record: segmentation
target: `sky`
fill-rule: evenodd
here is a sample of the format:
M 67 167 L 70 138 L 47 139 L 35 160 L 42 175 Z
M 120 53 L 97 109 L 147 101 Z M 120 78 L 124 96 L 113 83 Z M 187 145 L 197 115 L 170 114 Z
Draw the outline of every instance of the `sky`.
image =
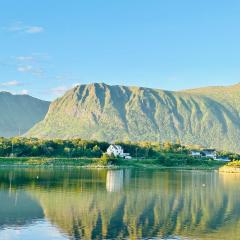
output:
M 96 82 L 103 82 L 113 85 L 120 85 L 139 86 L 171 90 L 177 90 L 214 85 L 230 85 L 240 82 L 240 0 L 111 0 L 43 0 L 39 1 L 25 0 L 0 0 L 0 91 L 9 91 L 16 94 L 28 94 L 43 99 L 52 100 L 61 95 L 68 89 L 78 84 L 84 84 Z

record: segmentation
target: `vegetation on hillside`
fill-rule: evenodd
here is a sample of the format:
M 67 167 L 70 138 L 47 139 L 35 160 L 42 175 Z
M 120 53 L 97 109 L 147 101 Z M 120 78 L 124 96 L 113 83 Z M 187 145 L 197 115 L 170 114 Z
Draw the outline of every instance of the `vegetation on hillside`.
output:
M 224 88 L 215 88 L 193 91 L 173 92 L 139 87 L 111 86 L 102 83 L 83 85 L 78 86 L 67 92 L 63 97 L 59 98 L 52 103 L 44 120 L 39 123 L 27 133 L 27 136 L 43 138 L 60 138 L 64 139 L 69 138 L 95 139 L 101 141 L 113 142 L 118 141 L 130 141 L 134 142 L 143 141 L 165 141 L 176 142 L 179 138 L 182 144 L 196 144 L 234 152 L 240 152 L 240 130 L 239 126 L 240 122 L 239 108 L 240 97 L 239 86 Z
M 20 135 L 25 133 L 37 123 L 42 120 L 45 116 L 48 110 L 50 102 L 40 100 L 27 95 L 13 95 L 7 92 L 0 92 L 0 136 L 8 137 Z

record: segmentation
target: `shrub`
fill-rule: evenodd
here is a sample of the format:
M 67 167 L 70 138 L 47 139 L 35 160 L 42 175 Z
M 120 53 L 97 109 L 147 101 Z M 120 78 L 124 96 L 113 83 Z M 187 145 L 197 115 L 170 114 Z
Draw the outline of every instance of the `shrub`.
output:
M 104 153 L 100 159 L 98 160 L 97 161 L 98 164 L 105 166 L 112 164 L 115 164 L 117 159 L 118 158 L 115 158 L 112 154 L 111 156 L 105 153 Z
M 232 167 L 238 167 L 236 168 L 240 167 L 240 160 L 233 160 L 233 161 L 228 163 L 227 166 Z

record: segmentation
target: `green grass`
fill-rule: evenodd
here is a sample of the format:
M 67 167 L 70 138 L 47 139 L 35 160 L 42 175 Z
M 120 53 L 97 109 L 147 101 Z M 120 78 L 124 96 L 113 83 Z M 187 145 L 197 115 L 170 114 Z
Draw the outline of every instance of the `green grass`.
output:
M 226 167 L 236 167 L 240 168 L 240 160 L 236 160 L 231 162 L 230 162 L 226 164 Z
M 222 167 L 220 169 L 221 172 L 237 173 L 240 173 L 240 160 L 235 160 L 237 161 L 233 161 L 228 163 Z
M 212 169 L 217 169 L 223 166 L 224 164 L 225 163 L 213 160 L 202 160 L 194 159 L 196 160 L 183 159 L 179 160 L 179 159 L 174 158 L 170 160 L 168 159 L 163 160 L 155 159 L 135 159 L 127 160 L 121 159 L 117 161 L 117 165 L 124 167 L 128 167 L 147 168 L 175 168 L 194 169 L 207 169 L 205 170 Z
M 183 154 L 177 154 L 165 153 L 167 154 L 162 154 L 162 156 L 156 159 L 132 159 L 128 160 L 124 159 L 115 159 L 113 165 L 107 166 L 101 165 L 101 161 L 97 158 L 57 158 L 35 157 L 9 157 L 5 158 L 0 156 L 0 166 L 17 166 L 21 167 L 40 166 L 59 166 L 63 167 L 67 166 L 78 167 L 91 167 L 95 168 L 106 167 L 115 167 L 126 168 L 130 167 L 139 168 L 173 168 L 196 169 L 217 169 L 223 166 L 225 163 L 213 160 L 195 159 Z
M 49 158 L 43 157 L 45 158 L 39 157 L 11 157 L 6 157 L 8 158 L 1 157 L 0 160 L 0 166 L 12 166 L 10 165 L 19 166 L 85 166 L 91 164 L 95 161 L 95 159 L 83 158 Z

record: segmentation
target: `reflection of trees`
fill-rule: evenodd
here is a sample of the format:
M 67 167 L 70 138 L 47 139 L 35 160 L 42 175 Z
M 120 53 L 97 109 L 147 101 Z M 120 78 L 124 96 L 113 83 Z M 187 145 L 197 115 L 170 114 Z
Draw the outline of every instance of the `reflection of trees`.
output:
M 47 218 L 66 232 L 77 239 L 82 238 L 90 239 L 115 238 L 119 238 L 128 237 L 132 239 L 153 236 L 169 236 L 171 235 L 199 237 L 208 239 L 217 238 L 221 239 L 228 234 L 228 238 L 233 239 L 237 236 L 238 228 L 240 225 L 240 217 L 239 194 L 235 192 L 239 185 L 231 180 L 229 185 L 227 180 L 215 173 L 199 172 L 161 172 L 144 171 L 140 172 L 133 172 L 130 182 L 124 185 L 124 189 L 113 194 L 108 194 L 102 189 L 94 188 L 85 186 L 82 191 L 65 188 L 60 188 L 50 191 L 34 188 L 29 191 L 40 201 Z M 236 228 L 235 232 L 231 231 Z
M 132 171 L 120 170 L 114 171 L 100 170 L 72 170 L 66 169 L 62 170 L 46 169 L 48 170 L 32 169 L 20 170 L 14 171 L 0 170 L 0 180 L 1 194 L 11 186 L 12 197 L 20 185 L 36 199 L 41 205 L 45 215 L 49 220 L 71 236 L 77 239 L 83 238 L 88 239 L 119 238 L 128 237 L 132 239 L 138 239 L 143 237 L 164 236 L 174 235 L 205 239 L 238 239 L 240 223 L 240 206 L 239 175 L 209 172 L 165 171 Z M 29 214 L 31 220 L 36 215 L 43 215 L 38 204 L 28 197 L 24 201 L 28 204 L 24 207 L 19 199 L 17 206 L 19 212 L 8 204 L 6 196 L 1 195 L 0 219 L 7 220 L 2 217 L 3 210 L 12 208 L 12 211 L 6 210 L 6 215 L 19 220 Z M 109 178 L 117 188 L 109 188 L 114 190 L 110 195 L 107 191 Z M 31 216 L 35 210 L 37 214 Z M 22 190 L 18 192 L 23 194 Z

